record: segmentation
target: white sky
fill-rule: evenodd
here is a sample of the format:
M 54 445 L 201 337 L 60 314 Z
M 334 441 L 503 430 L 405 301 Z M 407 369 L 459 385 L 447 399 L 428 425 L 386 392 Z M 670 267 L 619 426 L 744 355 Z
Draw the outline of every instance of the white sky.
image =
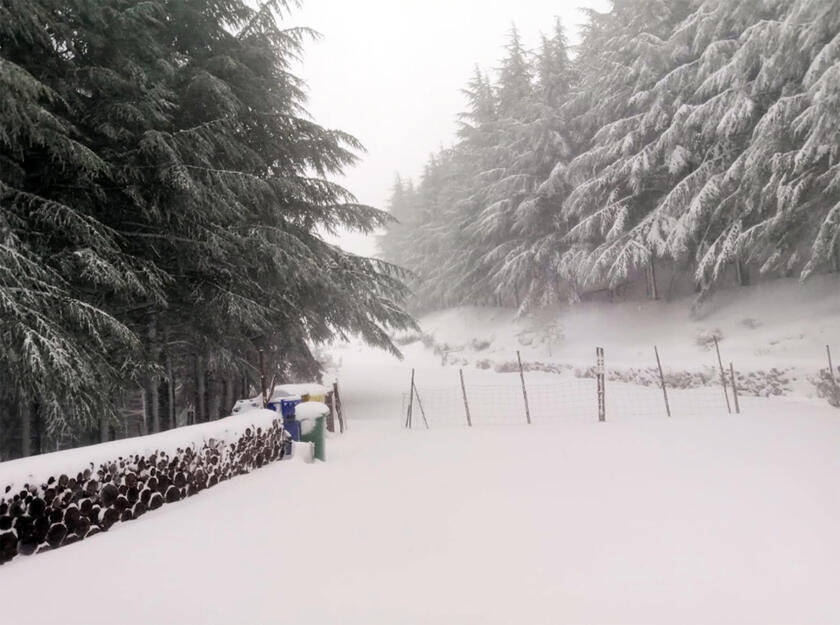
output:
M 340 181 L 364 203 L 384 209 L 396 172 L 416 180 L 430 154 L 454 139 L 456 115 L 465 108 L 462 92 L 477 62 L 483 69 L 494 69 L 503 55 L 508 32 L 515 21 L 528 47 L 536 47 L 541 32 L 552 33 L 555 15 L 561 18 L 573 43 L 583 16 L 577 7 L 586 6 L 604 11 L 609 0 L 303 0 L 303 6 L 287 19 L 288 25 L 312 27 L 323 35 L 323 39 L 307 44 L 303 64 L 295 71 L 307 81 L 310 95 L 309 110 L 319 124 L 349 132 L 361 140 L 368 150 L 361 163 Z M 340 241 L 345 248 L 364 255 L 374 254 L 373 240 L 356 235 L 345 235 Z

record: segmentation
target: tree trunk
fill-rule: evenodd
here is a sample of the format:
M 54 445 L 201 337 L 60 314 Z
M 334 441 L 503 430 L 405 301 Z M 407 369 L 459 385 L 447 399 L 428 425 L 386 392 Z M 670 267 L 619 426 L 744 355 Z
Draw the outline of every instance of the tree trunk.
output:
M 219 380 L 216 374 L 208 374 L 208 420 L 218 420 L 220 417 L 220 413 L 221 397 Z
M 102 417 L 99 424 L 100 426 L 100 442 L 107 442 L 110 440 L 109 431 L 109 423 L 108 418 Z
M 44 445 L 46 442 L 43 420 L 41 417 L 39 406 L 36 401 L 29 401 L 27 407 L 27 411 L 30 416 L 30 423 L 34 426 L 35 440 L 35 445 L 32 451 L 37 454 L 43 453 Z
M 149 382 L 149 393 L 151 405 L 151 417 L 152 433 L 160 432 L 161 428 L 160 393 L 160 379 L 158 375 L 151 375 Z M 160 348 L 157 337 L 156 319 L 153 317 L 149 323 L 148 336 L 150 348 L 151 360 L 155 366 L 159 366 L 160 356 Z
M 656 274 L 655 267 L 655 262 L 652 257 L 649 262 L 648 271 L 649 289 L 649 293 L 651 300 L 655 301 L 659 301 L 659 294 Z
M 21 428 L 21 453 L 22 457 L 29 457 L 32 453 L 32 433 L 31 428 L 32 422 L 30 409 L 30 402 L 22 398 L 18 403 L 18 410 L 20 418 Z
M 195 422 L 199 423 L 207 421 L 206 383 L 206 375 L 205 364 L 202 357 L 195 355 L 195 378 L 196 400 L 195 405 L 196 407 Z
M 236 400 L 234 396 L 235 394 L 234 383 L 235 385 L 234 379 L 232 375 L 228 375 L 225 379 L 224 384 L 224 403 L 223 410 L 226 415 L 231 414 L 233 406 Z
M 142 422 L 140 425 L 140 435 L 144 436 L 149 433 L 150 403 L 146 386 L 141 386 L 140 390 L 142 409 Z
M 173 429 L 177 427 L 176 418 L 176 413 L 175 376 L 171 353 L 167 345 L 166 358 L 167 386 L 168 394 L 168 409 L 166 429 Z
M 739 259 L 735 261 L 736 272 L 736 276 L 737 280 L 739 286 L 743 287 L 751 285 L 750 284 L 749 268 Z

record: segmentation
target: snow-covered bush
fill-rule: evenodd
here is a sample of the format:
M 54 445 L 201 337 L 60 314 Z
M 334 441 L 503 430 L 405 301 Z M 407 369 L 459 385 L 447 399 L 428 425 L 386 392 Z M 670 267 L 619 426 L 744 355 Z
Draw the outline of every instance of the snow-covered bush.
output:
M 702 330 L 696 335 L 695 342 L 701 347 L 709 351 L 714 346 L 716 340 L 719 342 L 723 339 L 723 332 L 718 328 L 713 329 L 706 329 Z
M 474 351 L 483 351 L 489 348 L 492 344 L 490 341 L 481 339 L 473 339 L 470 345 Z
M 840 375 L 840 370 L 832 377 L 828 369 L 822 369 L 816 381 L 814 382 L 816 387 L 818 396 L 826 399 L 829 404 L 834 407 L 840 408 L 840 385 L 837 381 L 837 376 Z

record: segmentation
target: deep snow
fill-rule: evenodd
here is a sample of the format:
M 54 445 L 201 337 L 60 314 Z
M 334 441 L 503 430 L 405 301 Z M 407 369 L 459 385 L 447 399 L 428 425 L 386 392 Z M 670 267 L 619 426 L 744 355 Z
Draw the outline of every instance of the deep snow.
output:
M 460 413 L 426 429 L 402 430 L 404 394 L 414 367 L 422 397 L 458 386 L 457 366 L 440 367 L 440 356 L 418 343 L 408 346 L 404 363 L 352 343 L 334 349 L 349 432 L 328 438 L 328 463 L 279 462 L 87 541 L 0 567 L 0 602 L 4 623 L 290 623 L 602 623 L 655 625 L 680 623 L 833 624 L 840 622 L 840 600 L 835 589 L 840 578 L 840 412 L 820 400 L 801 397 L 765 399 L 744 398 L 744 415 L 727 415 L 721 397 L 694 416 L 667 417 L 653 411 L 638 413 L 615 406 L 620 385 L 607 385 L 608 421 L 599 425 L 592 413 L 535 418 L 531 427 L 518 420 L 467 428 Z M 729 337 L 729 350 L 738 360 L 759 359 L 762 366 L 774 362 L 773 354 L 754 351 L 801 324 L 807 335 L 784 352 L 804 367 L 819 368 L 821 337 L 835 334 L 834 301 L 805 300 L 799 312 L 812 311 L 812 321 L 800 321 L 792 304 L 786 306 L 788 317 L 758 296 L 755 305 L 724 305 L 710 319 L 727 333 L 746 315 L 758 318 L 756 349 Z M 680 337 L 660 342 L 669 354 L 694 326 L 676 313 L 637 329 L 626 319 L 647 317 L 629 309 L 605 314 L 608 355 L 644 352 L 651 335 Z M 518 396 L 518 376 L 467 367 L 468 388 L 490 385 Z M 585 364 L 590 337 L 567 332 L 578 321 L 567 317 L 566 359 L 578 345 Z M 502 340 L 510 321 L 489 324 L 500 348 L 515 348 L 516 334 Z M 477 339 L 489 333 L 463 312 L 439 314 L 475 330 Z M 558 385 L 558 375 L 527 372 L 529 387 Z M 593 393 L 591 380 L 579 380 L 576 392 L 583 398 Z M 685 355 L 707 354 L 694 345 Z
M 831 409 L 787 400 L 756 400 L 768 403 L 761 416 L 711 416 L 701 419 L 595 423 L 569 422 L 517 427 L 403 431 L 394 421 L 354 419 L 352 433 L 330 440 L 330 463 L 311 465 L 283 462 L 230 482 L 138 522 L 122 525 L 103 536 L 0 568 L 4 622 L 15 623 L 547 623 L 837 623 L 840 619 L 836 583 L 840 576 L 840 539 L 837 534 L 840 424 Z M 354 407 L 358 395 L 348 383 L 345 402 Z M 79 597 L 92 597 L 84 608 Z

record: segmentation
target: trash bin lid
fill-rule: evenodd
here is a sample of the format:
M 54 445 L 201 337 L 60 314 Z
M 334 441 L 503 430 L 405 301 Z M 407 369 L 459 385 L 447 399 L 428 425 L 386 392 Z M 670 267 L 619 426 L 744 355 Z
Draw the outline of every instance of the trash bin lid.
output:
M 327 416 L 330 411 L 326 405 L 320 402 L 310 402 L 312 401 L 299 404 L 295 407 L 295 419 L 299 421 L 318 418 Z

